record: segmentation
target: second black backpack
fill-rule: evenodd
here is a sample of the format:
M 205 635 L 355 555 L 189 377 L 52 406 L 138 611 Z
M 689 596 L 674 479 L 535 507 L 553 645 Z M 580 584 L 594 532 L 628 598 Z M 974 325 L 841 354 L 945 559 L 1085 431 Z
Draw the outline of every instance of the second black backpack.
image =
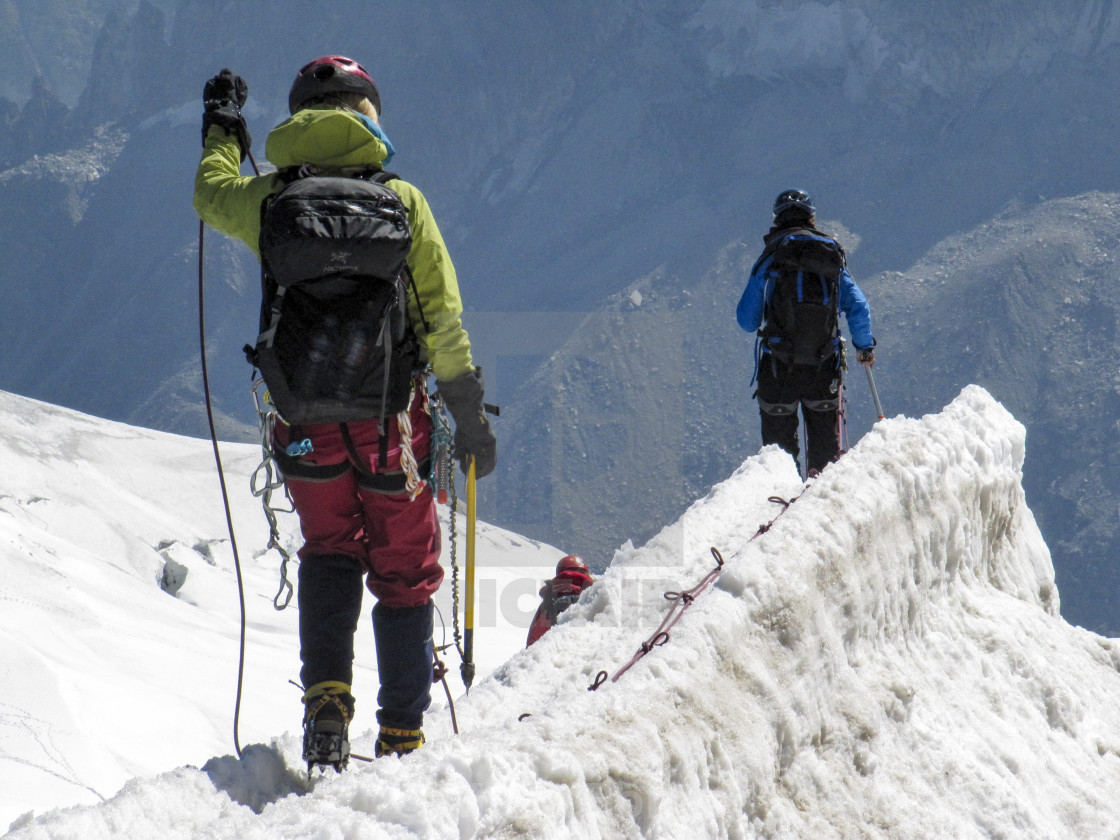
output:
M 800 365 L 818 365 L 839 351 L 839 279 L 846 262 L 842 247 L 828 236 L 808 228 L 785 230 L 771 238 L 759 261 L 772 257 L 767 273 L 767 285 L 772 285 L 765 310 L 765 323 L 760 333 L 774 358 L 782 363 Z
M 406 209 L 396 193 L 375 179 L 311 176 L 295 179 L 263 207 L 260 241 L 263 295 L 260 334 L 254 346 L 245 348 L 250 362 L 260 370 L 273 402 L 287 423 L 343 422 L 391 416 L 407 406 L 416 356 L 416 342 L 408 321 L 408 272 L 406 261 L 412 242 Z M 383 181 L 393 176 L 373 173 Z

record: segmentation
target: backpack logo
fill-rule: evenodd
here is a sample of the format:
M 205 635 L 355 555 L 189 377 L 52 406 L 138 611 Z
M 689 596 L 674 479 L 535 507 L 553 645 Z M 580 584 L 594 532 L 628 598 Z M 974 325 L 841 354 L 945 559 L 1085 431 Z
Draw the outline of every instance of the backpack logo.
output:
M 839 352 L 839 277 L 845 266 L 845 256 L 842 247 L 829 237 L 811 229 L 791 229 L 771 240 L 760 259 L 760 264 L 768 258 L 765 324 L 760 332 L 771 354 L 777 361 L 797 365 L 818 365 Z
M 292 181 L 263 208 L 260 241 L 263 294 L 260 331 L 255 347 L 245 349 L 250 362 L 259 369 L 280 414 L 289 423 L 341 422 L 390 416 L 407 407 L 413 369 L 416 364 L 416 341 L 408 322 L 407 259 L 412 243 L 406 209 L 396 193 L 377 181 L 344 177 L 310 176 Z
M 357 267 L 351 263 L 351 253 L 347 251 L 339 251 L 331 256 L 328 268 L 333 272 L 352 271 Z

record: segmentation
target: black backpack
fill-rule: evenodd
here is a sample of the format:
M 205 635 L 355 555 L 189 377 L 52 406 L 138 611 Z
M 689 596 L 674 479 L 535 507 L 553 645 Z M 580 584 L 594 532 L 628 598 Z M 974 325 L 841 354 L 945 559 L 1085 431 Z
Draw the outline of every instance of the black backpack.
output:
M 782 231 L 769 240 L 759 262 L 773 257 L 767 273 L 767 283 L 774 285 L 765 309 L 765 323 L 760 333 L 775 360 L 786 364 L 801 365 L 818 365 L 839 351 L 839 277 L 845 265 L 845 255 L 841 246 L 828 236 L 809 228 L 795 228 Z
M 325 422 L 335 423 L 392 416 L 407 407 L 413 371 L 417 363 L 417 345 L 407 315 L 409 274 L 406 262 L 412 242 L 406 209 L 397 194 L 381 182 L 397 176 L 373 171 L 366 177 L 299 176 L 281 173 L 290 182 L 262 207 L 260 242 L 263 294 L 259 336 L 254 347 L 245 347 L 248 360 L 260 370 L 272 400 L 286 422 L 293 424 Z

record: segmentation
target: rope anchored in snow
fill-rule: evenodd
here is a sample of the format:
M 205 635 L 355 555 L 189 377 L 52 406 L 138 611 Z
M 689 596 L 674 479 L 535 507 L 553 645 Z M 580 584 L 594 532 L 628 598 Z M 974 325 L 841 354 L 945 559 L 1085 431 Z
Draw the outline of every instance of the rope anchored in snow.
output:
M 611 678 L 606 671 L 600 671 L 587 690 L 594 691 L 601 687 L 609 678 L 611 682 L 615 682 L 640 659 L 649 653 L 656 647 L 666 644 L 670 639 L 669 631 L 681 617 L 689 605 L 719 577 L 725 561 L 717 548 L 712 547 L 711 552 L 717 564 L 698 584 L 691 589 L 680 592 L 664 592 L 665 599 L 671 601 L 673 605 L 661 624 L 649 638 L 641 644 L 634 656 Z M 761 525 L 750 540 L 754 539 L 769 531 L 774 524 L 800 496 L 800 494 L 788 500 L 776 495 L 769 497 L 768 501 L 782 506 L 782 510 L 770 521 Z
M 775 495 L 768 498 L 768 501 L 774 503 L 782 505 L 784 507 L 775 518 L 766 523 L 760 525 L 757 531 L 750 539 L 754 539 L 770 530 L 777 518 L 780 517 L 799 496 L 787 501 L 781 497 Z
M 669 631 L 679 620 L 685 611 L 695 600 L 705 590 L 718 578 L 724 564 L 724 559 L 717 548 L 712 547 L 711 552 L 717 564 L 694 588 L 680 592 L 664 592 L 665 599 L 672 602 L 672 606 L 662 622 L 650 637 L 642 643 L 634 655 L 610 680 L 615 682 L 640 659 L 657 647 L 666 644 L 670 639 Z M 597 690 L 606 680 L 606 671 L 599 673 L 589 690 Z

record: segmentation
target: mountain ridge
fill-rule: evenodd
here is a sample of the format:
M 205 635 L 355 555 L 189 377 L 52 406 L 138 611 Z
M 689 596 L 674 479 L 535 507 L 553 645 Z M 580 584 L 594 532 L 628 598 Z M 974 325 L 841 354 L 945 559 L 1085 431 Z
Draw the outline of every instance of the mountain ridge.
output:
M 695 384 L 659 399 L 656 376 L 644 383 L 651 397 L 625 403 L 636 410 L 657 402 L 643 435 L 668 433 L 648 454 L 663 465 L 681 440 L 685 449 L 671 485 L 623 474 L 608 495 L 628 486 L 655 511 L 639 534 L 676 513 L 749 452 L 752 417 L 736 378 L 748 362 L 726 317 L 739 291 L 735 282 L 698 283 L 732 242 L 759 241 L 775 193 L 794 184 L 810 189 L 822 213 L 862 240 L 851 256 L 852 272 L 870 296 L 877 329 L 891 340 L 894 310 L 870 278 L 915 267 L 940 243 L 1056 198 L 1120 191 L 1112 139 L 1120 130 L 1120 111 L 1100 107 L 1120 85 L 1118 9 L 1104 0 L 1081 0 L 1072 8 L 955 2 L 933 9 L 861 0 L 786 3 L 654 0 L 633 8 L 582 0 L 555 11 L 506 2 L 475 15 L 450 2 L 338 4 L 311 17 L 292 0 L 268 4 L 166 0 L 157 4 L 82 3 L 86 21 L 102 21 L 80 94 L 53 95 L 49 76 L 32 99 L 4 99 L 0 152 L 16 157 L 0 168 L 0 282 L 6 294 L 0 327 L 1 387 L 113 419 L 201 436 L 207 434 L 197 358 L 198 224 L 190 206 L 202 82 L 224 65 L 244 74 L 251 88 L 247 115 L 257 142 L 284 114 L 292 69 L 313 54 L 342 51 L 369 61 L 383 93 L 385 127 L 400 151 L 393 165 L 429 197 L 457 265 L 476 357 L 484 362 L 491 401 L 502 403 L 503 471 L 481 501 L 494 522 L 537 523 L 595 467 L 620 457 L 584 430 L 554 440 L 525 384 L 565 342 L 563 326 L 615 309 L 659 275 L 691 293 L 727 354 L 695 371 Z M 1116 631 L 1109 541 L 1115 536 L 1111 449 L 1087 416 L 1038 427 L 1026 409 L 1039 459 L 1068 436 L 1090 438 L 1103 455 L 1096 471 L 1070 470 L 1059 456 L 1028 470 L 1031 499 L 1055 539 L 1061 573 L 1085 579 L 1066 587 L 1075 620 Z M 221 436 L 249 441 L 256 430 L 241 347 L 255 335 L 257 267 L 242 246 L 209 232 L 205 240 L 208 359 Z M 880 374 L 887 403 L 918 414 L 932 406 L 919 373 L 924 346 L 940 346 L 938 325 L 929 318 L 883 346 Z M 580 391 L 584 418 L 594 409 L 616 437 L 631 434 L 609 377 L 615 351 L 608 342 L 587 349 L 581 370 L 600 387 Z M 1100 384 L 1075 337 L 1045 356 L 1061 375 L 1037 380 L 1088 395 Z M 607 556 L 624 526 L 587 519 L 588 541 L 562 517 L 534 532 Z M 67 45 L 71 17 L 44 15 L 34 36 L 0 17 L 0 31 L 51 56 L 47 44 Z M 937 400 L 991 373 L 991 358 L 1021 370 L 1022 357 L 962 355 Z M 856 436 L 868 429 L 855 377 L 851 427 Z M 903 346 L 920 348 L 898 381 L 890 372 Z M 1091 304 L 1070 312 L 1073 337 L 1097 314 Z M 685 328 L 662 321 L 670 336 L 688 344 L 702 320 Z M 1068 262 L 1048 267 L 1072 285 L 1080 269 Z M 1079 507 L 1084 539 L 1062 524 Z M 1085 403 L 1087 410 L 1112 410 L 1101 395 Z M 645 378 L 641 360 L 630 360 L 625 374 Z M 72 82 L 84 71 L 59 62 Z M 1000 384 L 999 399 L 1023 408 Z M 646 295 L 646 311 L 669 289 Z
M 642 547 L 626 546 L 558 624 L 529 649 L 521 647 L 457 702 L 458 735 L 443 714 L 428 715 L 426 746 L 404 759 L 358 763 L 309 787 L 302 775 L 299 733 L 290 730 L 231 755 L 132 779 L 103 803 L 20 815 L 6 838 L 168 836 L 261 838 L 331 829 L 343 835 L 560 838 L 608 836 L 907 837 L 1112 838 L 1120 812 L 1112 792 L 1120 781 L 1119 643 L 1062 622 L 1051 560 L 1022 488 L 1026 430 L 980 386 L 968 386 L 940 413 L 883 421 L 807 488 L 776 446 L 757 452 Z M 164 647 L 99 629 L 80 641 L 94 641 L 111 674 L 121 651 L 125 679 L 191 679 L 193 658 L 151 657 L 151 667 L 135 673 L 131 658 Z M 83 558 L 60 552 L 35 597 L 59 610 L 76 604 L 112 631 L 111 612 L 74 586 Z M 63 497 L 48 490 L 33 517 L 7 493 L 25 496 L 31 485 L 7 474 L 0 527 L 66 528 L 42 516 Z M 191 691 L 165 699 L 149 730 L 186 735 L 201 724 Z M 174 605 L 178 622 L 214 628 L 213 598 L 172 601 L 149 583 L 144 603 Z M 249 683 L 256 722 L 286 706 L 259 671 Z M 715 584 L 687 603 L 667 635 L 650 642 L 680 592 L 718 574 Z M 60 440 L 101 443 L 87 433 L 106 424 L 69 415 L 58 418 Z M 102 477 L 104 451 L 92 464 L 73 460 L 76 494 L 90 481 L 112 487 L 119 474 Z M 278 649 L 291 639 L 270 620 L 251 629 L 252 651 L 262 641 Z M 96 718 L 116 732 L 116 720 L 136 721 L 137 709 L 117 703 Z M 39 633 L 39 654 L 49 662 L 73 647 Z M 141 478 L 156 485 L 172 461 L 173 457 Z M 179 439 L 174 446 L 203 455 L 199 442 Z M 6 693 L 32 688 L 24 681 L 4 682 Z M 165 739 L 148 738 L 149 752 L 166 749 Z M 96 710 L 97 692 L 89 691 L 82 708 Z M 209 698 L 212 678 L 193 690 Z M 358 745 L 373 736 L 350 727 Z M 26 699 L 5 707 L 26 712 Z M 121 523 L 137 515 L 121 507 Z M 0 724 L 20 724 L 12 712 Z

